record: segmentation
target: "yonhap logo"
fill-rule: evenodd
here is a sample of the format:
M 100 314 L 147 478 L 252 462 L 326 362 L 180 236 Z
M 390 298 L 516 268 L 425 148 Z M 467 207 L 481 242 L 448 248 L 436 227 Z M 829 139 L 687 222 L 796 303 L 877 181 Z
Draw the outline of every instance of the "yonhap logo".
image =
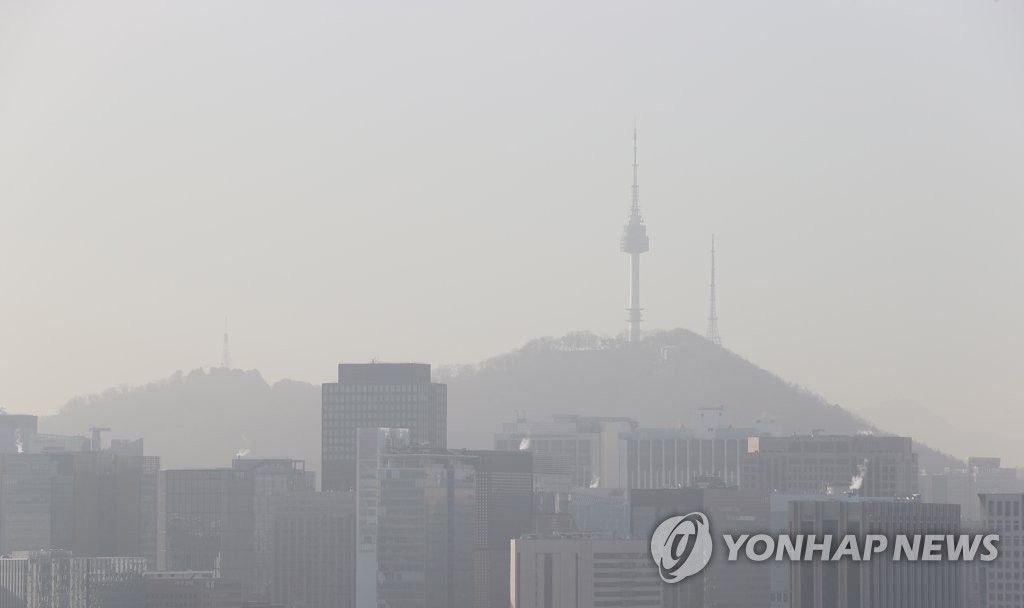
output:
M 723 533 L 720 539 L 727 553 L 722 561 L 726 563 L 741 561 L 758 562 L 772 561 L 805 562 L 817 561 L 830 562 L 845 560 L 865 562 L 880 558 L 901 562 L 973 561 L 990 562 L 999 558 L 999 534 L 871 534 L 783 534 L 751 533 L 735 534 Z M 677 583 L 702 571 L 710 562 L 714 545 L 707 516 L 699 511 L 682 516 L 672 516 L 658 525 L 651 537 L 651 554 L 658 567 L 660 578 L 667 583 Z
M 710 561 L 713 548 L 713 543 L 707 518 L 703 513 L 695 512 L 682 516 L 676 516 L 665 520 L 654 531 L 651 542 L 651 554 L 658 566 L 660 577 L 667 583 L 677 583 L 703 570 Z

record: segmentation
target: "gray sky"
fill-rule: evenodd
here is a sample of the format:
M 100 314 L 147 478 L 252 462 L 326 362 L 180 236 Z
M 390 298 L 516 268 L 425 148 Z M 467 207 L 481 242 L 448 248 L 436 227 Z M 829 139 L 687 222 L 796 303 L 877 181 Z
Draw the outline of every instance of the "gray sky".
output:
M 709 235 L 718 234 L 720 328 L 726 347 L 851 409 L 868 409 L 888 400 L 914 400 L 938 416 L 975 429 L 992 420 L 1024 424 L 1024 268 L 1024 2 L 1017 0 L 504 3 L 192 1 L 54 2 L 0 0 L 0 402 L 13 411 L 50 413 L 72 396 L 218 362 L 223 318 L 229 315 L 235 363 L 275 379 L 330 380 L 338 361 L 370 359 L 474 362 L 537 337 L 579 329 L 616 334 L 624 329 L 627 267 L 617 241 L 628 210 L 632 122 L 640 123 L 642 204 L 652 242 L 642 270 L 647 327 L 705 329 Z

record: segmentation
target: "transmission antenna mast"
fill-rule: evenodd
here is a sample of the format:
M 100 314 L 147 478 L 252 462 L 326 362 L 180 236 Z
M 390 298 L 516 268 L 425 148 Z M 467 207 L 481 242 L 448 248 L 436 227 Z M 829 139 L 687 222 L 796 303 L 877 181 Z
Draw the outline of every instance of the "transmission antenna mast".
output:
M 225 318 L 224 326 L 223 345 L 221 365 L 222 368 L 228 369 L 232 368 L 232 359 L 230 349 L 227 318 Z
M 649 242 L 644 221 L 640 211 L 639 202 L 637 129 L 634 124 L 633 137 L 633 172 L 632 197 L 630 212 L 627 223 L 624 228 L 620 242 L 620 250 L 630 256 L 627 319 L 628 337 L 631 342 L 639 341 L 641 333 L 642 309 L 640 305 L 640 254 L 649 251 Z
M 712 235 L 711 258 L 710 306 L 706 335 L 707 339 L 716 345 L 721 346 L 721 339 L 719 334 L 717 310 L 716 307 L 716 290 L 715 267 L 715 250 L 714 235 Z

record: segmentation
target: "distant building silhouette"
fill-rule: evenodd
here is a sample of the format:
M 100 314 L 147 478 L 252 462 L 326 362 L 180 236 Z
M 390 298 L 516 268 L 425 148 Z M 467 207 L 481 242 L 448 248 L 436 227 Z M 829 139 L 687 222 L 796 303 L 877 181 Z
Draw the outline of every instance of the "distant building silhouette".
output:
M 551 421 L 532 422 L 524 419 L 502 424 L 502 431 L 494 436 L 495 449 L 499 451 L 529 451 L 543 458 L 537 471 L 567 473 L 572 487 L 624 488 L 626 481 L 621 469 L 623 461 L 620 457 L 620 433 L 629 432 L 637 427 L 637 421 L 627 417 L 593 417 L 570 415 L 554 415 Z
M 782 426 L 771 419 L 758 419 L 750 426 L 733 426 L 731 412 L 722 407 L 699 407 L 691 411 L 688 426 L 673 428 L 640 428 L 619 435 L 625 449 L 624 472 L 629 489 L 655 489 L 700 486 L 738 486 L 743 482 L 742 475 L 750 438 L 782 435 Z
M 69 452 L 84 452 L 91 451 L 92 441 L 84 435 L 61 435 L 53 434 L 33 433 L 24 439 L 23 452 L 33 454 Z
M 322 485 L 324 490 L 347 490 L 356 488 L 356 435 L 359 428 L 408 428 L 412 444 L 429 446 L 438 449 L 445 449 L 447 442 L 447 385 L 431 382 L 430 365 L 410 363 L 370 363 L 366 364 L 339 364 L 337 383 L 324 383 L 322 387 Z
M 779 437 L 754 437 L 749 440 L 747 453 L 744 457 L 741 487 L 755 489 L 770 493 L 820 495 L 828 494 L 830 488 L 847 488 L 855 482 L 858 495 L 868 497 L 892 497 L 903 498 L 918 494 L 919 486 L 917 455 L 913 450 L 911 438 L 867 435 L 834 435 L 814 434 L 810 435 Z
M 715 479 L 723 485 L 736 486 L 740 484 L 743 459 L 746 455 L 749 432 L 742 431 L 729 435 L 723 433 L 721 437 L 707 438 L 698 437 L 692 430 L 684 428 L 670 429 L 648 429 L 644 428 L 623 434 L 626 453 L 626 478 L 630 489 L 653 489 L 697 486 L 703 480 Z
M 939 473 L 922 474 L 920 481 L 920 488 L 923 499 L 928 502 L 960 504 L 963 519 L 973 522 L 980 522 L 982 518 L 979 494 L 1010 494 L 1020 492 L 1024 489 L 1017 477 L 1017 468 L 1002 466 L 999 458 L 970 457 L 962 468 L 949 468 Z

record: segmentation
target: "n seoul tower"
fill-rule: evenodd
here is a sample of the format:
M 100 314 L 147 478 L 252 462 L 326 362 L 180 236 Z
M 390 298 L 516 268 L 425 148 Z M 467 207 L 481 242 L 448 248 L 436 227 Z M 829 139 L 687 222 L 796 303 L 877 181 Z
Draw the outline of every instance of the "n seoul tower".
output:
M 632 201 L 629 219 L 623 230 L 620 245 L 621 251 L 630 255 L 630 270 L 629 305 L 627 319 L 629 335 L 629 341 L 634 342 L 640 340 L 640 325 L 642 318 L 642 310 L 640 306 L 640 254 L 649 251 L 649 240 L 639 206 L 639 196 L 637 150 L 637 131 L 634 125 L 633 136 L 633 153 L 634 157 L 633 168 Z

